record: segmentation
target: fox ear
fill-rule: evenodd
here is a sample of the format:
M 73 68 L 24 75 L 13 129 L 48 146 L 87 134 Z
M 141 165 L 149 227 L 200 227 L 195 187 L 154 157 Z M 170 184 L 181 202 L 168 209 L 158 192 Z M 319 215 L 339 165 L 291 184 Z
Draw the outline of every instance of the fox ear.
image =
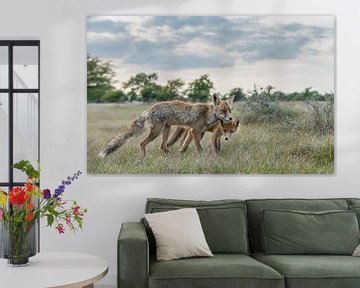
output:
M 215 93 L 213 95 L 213 102 L 215 106 L 219 105 L 220 101 L 220 100 L 219 96 Z
M 238 127 L 240 123 L 239 119 L 238 119 L 234 121 L 236 122 L 235 123 L 236 127 Z
M 228 102 L 230 106 L 232 106 L 234 99 L 234 95 L 232 95 L 228 98 L 227 102 Z

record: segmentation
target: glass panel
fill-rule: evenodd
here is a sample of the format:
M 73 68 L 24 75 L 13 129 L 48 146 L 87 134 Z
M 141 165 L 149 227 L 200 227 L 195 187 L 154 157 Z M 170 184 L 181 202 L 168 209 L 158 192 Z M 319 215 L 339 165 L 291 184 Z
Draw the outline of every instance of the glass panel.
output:
M 14 88 L 22 89 L 33 88 L 31 89 L 38 88 L 38 76 L 39 78 L 38 71 L 38 46 L 14 46 L 13 49 L 14 81 Z
M 0 88 L 8 88 L 8 47 L 6 46 L 0 46 Z
M 4 186 L 6 187 L 2 186 L 0 186 L 0 189 L 7 194 L 8 194 L 8 189 L 9 191 L 8 187 Z
M 8 94 L 0 93 L 0 182 L 8 182 L 8 173 L 9 159 L 8 155 L 9 143 L 9 132 L 8 103 Z
M 38 94 L 28 93 L 14 94 L 14 105 L 13 109 L 14 113 L 14 127 L 13 131 L 14 135 L 13 141 L 14 153 L 14 163 L 15 163 L 21 160 L 29 160 L 36 168 L 38 157 L 38 134 L 39 136 L 38 127 Z M 18 170 L 14 169 L 14 182 L 22 182 L 26 180 L 26 175 Z

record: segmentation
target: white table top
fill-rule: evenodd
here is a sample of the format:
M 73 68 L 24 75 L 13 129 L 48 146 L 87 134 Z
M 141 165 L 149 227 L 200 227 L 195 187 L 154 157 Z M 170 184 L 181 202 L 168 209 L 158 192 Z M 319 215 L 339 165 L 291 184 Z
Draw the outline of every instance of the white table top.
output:
M 103 278 L 108 273 L 108 265 L 105 260 L 96 256 L 77 253 L 59 253 L 39 253 L 35 256 L 30 258 L 29 265 L 22 267 L 11 267 L 7 266 L 7 260 L 0 259 L 0 288 L 35 288 L 62 287 L 70 288 L 87 286 Z

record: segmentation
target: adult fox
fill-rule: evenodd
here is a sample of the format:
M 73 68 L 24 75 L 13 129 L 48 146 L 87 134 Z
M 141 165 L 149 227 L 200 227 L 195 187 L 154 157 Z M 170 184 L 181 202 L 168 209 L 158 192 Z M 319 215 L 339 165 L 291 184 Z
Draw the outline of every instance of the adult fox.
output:
M 239 126 L 239 120 L 233 120 L 226 122 L 220 120 L 213 125 L 207 127 L 205 131 L 201 135 L 202 139 L 206 132 L 212 132 L 211 142 L 215 153 L 219 155 L 221 148 L 221 137 L 223 136 L 226 141 L 230 139 L 232 135 L 236 132 Z M 169 147 L 174 144 L 180 139 L 180 145 L 181 147 L 180 152 L 185 152 L 193 139 L 191 129 L 190 127 L 178 126 L 171 132 L 167 145 Z
M 220 100 L 219 95 L 213 94 L 213 103 L 187 103 L 179 100 L 160 102 L 151 106 L 142 113 L 137 119 L 133 121 L 127 129 L 117 134 L 109 140 L 105 146 L 100 151 L 99 156 L 103 158 L 116 150 L 124 144 L 132 137 L 139 134 L 144 130 L 146 121 L 150 129 L 148 136 L 140 143 L 142 157 L 146 156 L 146 146 L 155 139 L 162 133 L 162 139 L 161 148 L 164 152 L 168 152 L 167 143 L 170 131 L 172 125 L 178 125 L 187 126 L 191 128 L 192 133 L 198 153 L 201 153 L 202 149 L 200 142 L 202 132 L 208 127 L 220 120 L 227 122 L 232 120 L 231 115 L 231 111 L 233 100 L 233 96 L 226 100 Z

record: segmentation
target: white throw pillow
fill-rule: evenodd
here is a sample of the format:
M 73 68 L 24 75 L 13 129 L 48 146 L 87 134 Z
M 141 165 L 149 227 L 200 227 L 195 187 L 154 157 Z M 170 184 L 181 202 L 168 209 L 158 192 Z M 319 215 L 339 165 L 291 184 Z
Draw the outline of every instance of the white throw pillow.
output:
M 157 260 L 159 261 L 172 260 L 182 258 L 208 256 L 213 256 L 206 241 L 198 214 L 195 208 L 187 208 L 171 211 L 158 213 L 146 214 L 144 215 L 155 237 L 156 242 Z
M 352 255 L 353 256 L 360 257 L 360 243 L 355 249 Z

